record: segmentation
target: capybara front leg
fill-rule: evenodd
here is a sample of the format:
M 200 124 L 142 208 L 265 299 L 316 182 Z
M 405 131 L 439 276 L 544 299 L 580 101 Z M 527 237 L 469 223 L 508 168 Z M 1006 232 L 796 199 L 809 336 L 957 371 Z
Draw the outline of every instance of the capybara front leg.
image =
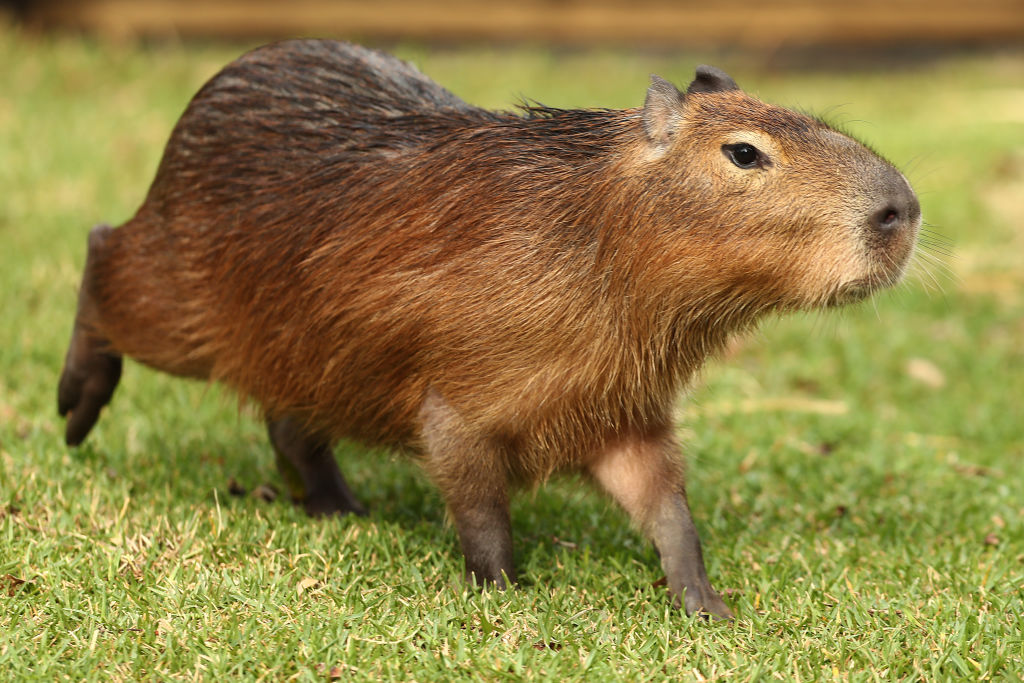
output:
M 491 585 L 502 588 L 515 581 L 511 525 L 509 510 L 507 475 L 500 449 L 470 428 L 440 394 L 431 389 L 420 410 L 422 435 L 426 452 L 425 467 L 442 492 L 455 525 L 465 560 L 465 577 L 468 583 L 480 586 Z
M 490 500 L 475 501 L 472 505 L 462 501 L 449 503 L 465 560 L 465 578 L 468 583 L 480 586 L 492 585 L 498 588 L 505 588 L 516 579 L 512 547 L 511 525 L 507 500 L 485 494 Z
M 362 516 L 366 514 L 365 509 L 354 496 L 338 467 L 329 441 L 312 433 L 296 420 L 289 417 L 267 420 L 268 433 L 275 452 L 278 467 L 289 488 L 292 499 L 296 504 L 301 504 L 310 516 L 340 515 L 350 513 Z
M 58 414 L 67 418 L 65 440 L 68 445 L 78 445 L 88 434 L 98 419 L 101 410 L 110 400 L 121 376 L 122 358 L 110 348 L 109 343 L 98 330 L 98 307 L 91 292 L 97 262 L 101 257 L 106 239 L 113 229 L 106 225 L 98 225 L 90 232 L 85 269 L 79 291 L 77 311 L 63 370 L 58 385 Z
M 700 541 L 686 499 L 682 467 L 676 459 L 677 448 L 672 437 L 661 435 L 650 438 L 630 438 L 610 446 L 591 463 L 590 470 L 595 479 L 616 499 L 653 542 L 660 555 L 667 582 L 677 607 L 683 605 L 688 615 L 705 614 L 715 618 L 730 619 L 733 614 L 710 584 L 703 561 Z
M 732 613 L 720 596 L 711 586 L 705 569 L 700 542 L 684 493 L 680 492 L 664 497 L 658 507 L 650 534 L 655 545 L 659 552 L 670 590 L 675 597 L 675 603 L 678 607 L 681 595 L 687 615 L 706 614 L 715 618 L 732 619 Z

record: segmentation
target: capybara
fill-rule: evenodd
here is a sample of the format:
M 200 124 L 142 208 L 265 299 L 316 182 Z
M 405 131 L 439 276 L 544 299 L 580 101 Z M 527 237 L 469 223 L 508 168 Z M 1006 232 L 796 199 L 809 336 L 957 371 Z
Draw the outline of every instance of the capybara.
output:
M 123 356 L 176 375 L 225 383 L 261 407 L 280 469 L 309 514 L 363 512 L 335 463 L 331 445 L 343 437 L 412 453 L 441 490 L 462 545 L 467 580 L 500 586 L 516 580 L 508 502 L 511 490 L 569 470 L 583 472 L 620 504 L 657 547 L 674 601 L 688 612 L 728 618 L 731 612 L 709 582 L 686 496 L 672 405 L 709 356 L 769 312 L 829 307 L 861 299 L 901 278 L 921 223 L 918 200 L 902 173 L 867 148 L 819 120 L 751 98 L 719 69 L 701 65 L 685 93 L 655 75 L 639 108 L 567 110 L 525 105 L 517 112 L 493 112 L 467 104 L 399 59 L 341 41 L 297 40 L 261 47 L 225 67 L 196 94 L 174 129 L 145 202 L 125 225 L 92 229 L 71 342 L 57 394 L 68 445 L 84 440 L 119 381 Z

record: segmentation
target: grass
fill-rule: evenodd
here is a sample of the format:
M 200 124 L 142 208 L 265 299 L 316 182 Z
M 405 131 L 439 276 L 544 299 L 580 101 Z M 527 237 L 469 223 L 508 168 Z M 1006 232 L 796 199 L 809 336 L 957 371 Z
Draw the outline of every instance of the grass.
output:
M 461 558 L 438 495 L 411 461 L 343 445 L 337 452 L 354 490 L 373 509 L 368 519 L 310 521 L 288 503 L 228 494 L 229 479 L 250 490 L 277 479 L 262 427 L 221 391 L 128 366 L 116 399 L 85 447 L 64 447 L 54 397 L 90 225 L 125 220 L 142 199 L 172 124 L 194 90 L 242 48 L 222 45 L 110 45 L 80 38 L 27 37 L 0 28 L 0 298 L 0 674 L 8 680 L 269 679 L 497 680 L 1016 679 L 1024 675 L 1024 409 L 1024 228 L 1018 207 L 1024 192 L 1024 59 L 1019 55 L 949 59 L 881 71 L 771 73 L 736 58 L 721 63 L 749 90 L 765 98 L 829 114 L 905 168 L 921 195 L 926 221 L 954 244 L 952 257 L 924 248 L 913 275 L 896 291 L 842 312 L 772 321 L 708 369 L 683 410 L 690 465 L 690 497 L 704 540 L 710 575 L 739 615 L 734 624 L 706 624 L 669 609 L 655 554 L 603 498 L 568 478 L 520 495 L 512 508 L 522 585 L 517 591 L 469 593 L 460 585 Z M 521 94 L 558 106 L 633 106 L 641 103 L 650 71 L 686 84 L 701 56 L 515 49 L 429 50 L 408 45 L 397 50 L 458 94 L 487 106 L 507 106 Z

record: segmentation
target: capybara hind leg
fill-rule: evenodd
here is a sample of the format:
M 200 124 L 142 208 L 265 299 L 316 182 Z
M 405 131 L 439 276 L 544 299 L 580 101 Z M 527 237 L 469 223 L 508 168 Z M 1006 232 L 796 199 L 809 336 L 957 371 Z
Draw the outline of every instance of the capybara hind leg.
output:
M 80 444 L 88 434 L 98 419 L 101 410 L 110 400 L 121 376 L 122 358 L 118 355 L 103 351 L 104 341 L 91 336 L 88 331 L 76 325 L 58 387 L 58 412 L 67 418 L 65 440 L 68 445 L 73 446 Z
M 732 619 L 732 613 L 710 583 L 705 569 L 700 542 L 686 499 L 681 465 L 676 462 L 677 447 L 670 436 L 625 440 L 606 449 L 590 465 L 590 473 L 622 506 L 651 539 L 660 555 L 669 588 L 674 597 L 675 607 L 684 606 L 687 615 L 702 614 L 719 619 Z
M 420 409 L 422 435 L 427 453 L 425 467 L 442 492 L 455 525 L 465 560 L 465 576 L 468 583 L 480 586 L 488 585 L 503 588 L 515 580 L 506 473 L 500 451 L 468 429 L 462 420 L 437 392 L 431 390 Z
M 278 467 L 289 488 L 292 500 L 303 507 L 309 516 L 339 515 L 353 513 L 361 516 L 366 514 L 365 509 L 354 496 L 338 467 L 329 441 L 311 433 L 299 422 L 288 417 L 267 420 L 268 433 L 275 452 Z
M 86 264 L 79 292 L 77 311 L 70 342 L 58 388 L 58 413 L 67 418 L 65 440 L 68 445 L 77 445 L 85 438 L 98 419 L 101 410 L 110 400 L 121 376 L 122 357 L 110 349 L 108 342 L 96 328 L 99 310 L 90 290 L 95 274 L 96 262 L 101 256 L 106 239 L 113 230 L 109 225 L 98 225 L 89 234 Z

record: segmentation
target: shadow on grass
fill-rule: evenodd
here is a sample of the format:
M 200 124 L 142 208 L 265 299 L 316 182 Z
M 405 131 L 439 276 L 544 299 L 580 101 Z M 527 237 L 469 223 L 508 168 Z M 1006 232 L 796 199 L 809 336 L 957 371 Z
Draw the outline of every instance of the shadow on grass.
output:
M 131 471 L 123 474 L 133 479 L 132 496 L 153 499 L 152 505 L 188 509 L 218 505 L 239 514 L 257 510 L 275 524 L 317 525 L 334 522 L 344 529 L 353 524 L 373 525 L 396 538 L 396 545 L 435 546 L 454 575 L 461 574 L 462 562 L 456 531 L 447 521 L 443 498 L 412 458 L 342 442 L 335 448 L 335 456 L 354 493 L 368 509 L 368 519 L 347 518 L 331 521 L 311 519 L 289 500 L 275 466 L 271 449 L 257 426 L 243 424 L 235 441 L 229 437 L 230 430 L 218 429 L 216 435 L 204 436 L 200 426 L 162 425 L 159 432 L 174 435 L 174 439 L 148 434 Z M 661 574 L 656 554 L 619 509 L 579 477 L 563 475 L 536 489 L 516 491 L 511 502 L 516 562 L 520 587 L 529 588 L 556 580 L 570 586 L 583 578 L 573 576 L 583 570 L 614 576 L 622 574 L 625 567 L 638 562 L 649 569 L 653 580 Z M 78 450 L 98 472 L 119 467 L 117 456 L 100 446 L 84 446 Z M 263 500 L 253 493 L 268 484 L 280 493 L 274 501 Z M 244 495 L 231 495 L 231 481 Z M 564 569 L 564 578 L 554 578 Z

